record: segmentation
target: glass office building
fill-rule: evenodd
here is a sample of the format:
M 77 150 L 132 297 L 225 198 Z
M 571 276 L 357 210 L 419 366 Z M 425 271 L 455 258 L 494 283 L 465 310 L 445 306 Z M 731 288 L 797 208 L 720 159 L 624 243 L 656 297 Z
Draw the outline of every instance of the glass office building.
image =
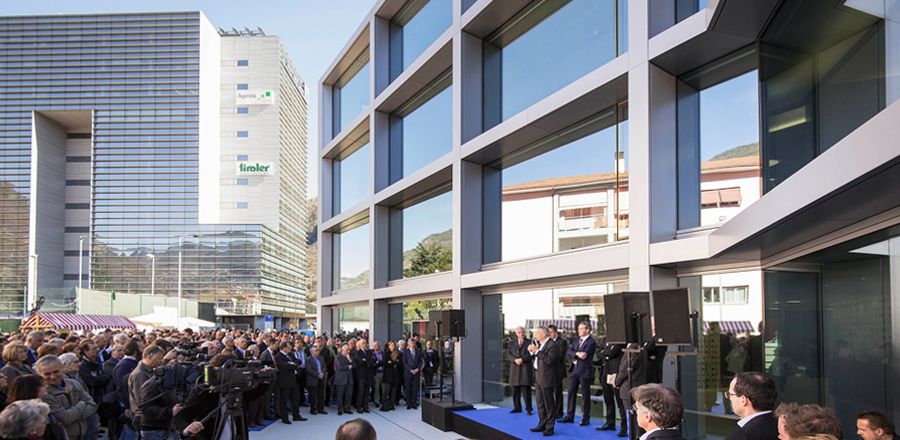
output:
M 0 155 L 2 159 L 3 209 L 0 293 L 7 313 L 20 312 L 26 292 L 30 303 L 43 296 L 46 308 L 72 309 L 76 286 L 108 291 L 174 296 L 181 287 L 184 297 L 212 305 L 220 315 L 303 317 L 304 295 L 306 91 L 285 51 L 274 51 L 274 60 L 255 59 L 254 47 L 268 43 L 280 48 L 277 38 L 260 33 L 221 35 L 201 12 L 145 13 L 0 17 L 0 95 Z M 240 132 L 266 118 L 284 121 L 266 137 L 251 131 L 253 146 L 234 146 Z M 238 71 L 256 68 L 273 72 L 274 82 L 260 85 Z M 242 62 L 229 66 L 223 57 L 241 55 Z M 250 86 L 240 96 L 238 82 Z M 231 153 L 241 147 L 246 158 Z M 240 115 L 245 122 L 229 120 Z
M 669 347 L 663 383 L 679 388 L 684 398 L 686 439 L 723 438 L 738 425 L 726 394 L 730 380 L 741 371 L 763 371 L 774 378 L 782 402 L 818 403 L 834 407 L 849 433 L 854 431 L 856 412 L 875 408 L 898 418 L 900 410 L 892 398 L 898 380 L 900 303 L 897 236 L 900 223 L 900 103 L 900 17 L 894 1 L 763 2 L 647 0 L 493 1 L 380 0 L 320 81 L 321 142 L 319 146 L 320 216 L 319 318 L 324 331 L 363 329 L 382 343 L 415 326 L 428 306 L 465 309 L 467 335 L 454 346 L 455 392 L 464 401 L 510 406 L 509 361 L 503 354 L 515 328 L 555 324 L 570 338 L 579 320 L 592 321 L 596 337 L 605 334 L 606 294 L 686 287 L 696 319 L 693 344 Z M 369 85 L 354 84 L 353 127 L 340 111 L 344 98 L 335 94 L 355 72 L 358 59 L 366 59 Z M 361 169 L 348 176 L 341 171 L 352 158 Z M 408 47 L 407 32 L 422 37 Z M 349 190 L 354 203 L 341 202 Z

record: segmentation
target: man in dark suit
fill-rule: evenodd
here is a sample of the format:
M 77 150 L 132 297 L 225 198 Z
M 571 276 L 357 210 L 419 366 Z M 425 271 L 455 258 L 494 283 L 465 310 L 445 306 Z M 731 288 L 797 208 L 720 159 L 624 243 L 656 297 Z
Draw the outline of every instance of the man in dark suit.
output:
M 374 356 L 368 348 L 367 340 L 360 339 L 357 343 L 357 350 L 352 354 L 353 366 L 352 370 L 354 383 L 356 390 L 356 408 L 358 413 L 369 413 L 369 408 L 370 387 L 374 378 L 374 373 L 373 369 L 375 362 Z
M 637 425 L 647 432 L 641 438 L 641 440 L 685 440 L 678 427 L 683 415 L 683 405 L 680 394 L 675 390 L 656 383 L 649 383 L 633 389 L 631 395 L 635 405 Z
M 536 341 L 529 345 L 528 351 L 532 354 L 535 371 L 535 385 L 539 419 L 539 424 L 529 430 L 533 432 L 542 432 L 544 436 L 551 436 L 554 432 L 557 402 L 555 398 L 555 388 L 558 375 L 556 368 L 562 355 L 558 346 L 549 336 L 548 328 L 540 327 L 535 332 Z
M 422 368 L 424 364 L 424 358 L 421 349 L 413 338 L 409 338 L 407 349 L 403 356 L 404 375 L 407 409 L 414 409 L 418 408 L 418 394 Z
M 525 338 L 525 331 L 523 327 L 517 327 L 515 331 L 517 337 L 509 341 L 507 352 L 507 357 L 510 362 L 510 366 L 509 383 L 512 388 L 514 409 L 509 412 L 514 413 L 522 413 L 522 396 L 524 393 L 525 405 L 528 415 L 532 415 L 533 411 L 531 393 L 531 387 L 534 381 L 534 368 L 532 362 L 532 357 L 527 347 L 533 342 Z
M 615 379 L 615 385 L 624 404 L 629 410 L 628 416 L 633 413 L 630 409 L 633 403 L 631 399 L 631 390 L 646 383 L 646 364 L 644 360 L 644 353 L 639 347 L 637 343 L 629 343 L 625 351 L 624 357 Z M 627 436 L 626 427 L 626 423 L 623 423 L 622 429 L 618 432 L 618 437 L 623 437 Z
M 310 414 L 327 414 L 324 410 L 324 388 L 327 381 L 327 370 L 320 352 L 319 344 L 315 344 L 310 351 L 310 355 L 307 359 L 306 366 L 306 384 L 309 395 Z
M 439 365 L 439 354 L 433 347 L 433 341 L 429 340 L 425 344 L 425 349 L 423 353 L 423 376 L 426 389 L 434 384 L 434 376 Z M 429 392 L 429 398 L 430 396 L 430 390 Z
M 556 418 L 563 418 L 563 382 L 566 376 L 566 354 L 568 349 L 568 345 L 566 341 L 560 337 L 557 327 L 554 325 L 548 325 L 549 336 L 559 348 L 560 354 L 556 367 L 556 383 L 554 391 L 555 399 L 557 406 Z
M 570 345 L 566 353 L 566 357 L 570 363 L 570 370 L 568 386 L 568 398 L 567 413 L 560 423 L 573 423 L 577 397 L 580 389 L 582 396 L 582 418 L 580 422 L 580 426 L 586 426 L 590 424 L 591 401 L 590 396 L 590 387 L 594 379 L 594 369 L 592 363 L 596 349 L 596 343 L 591 334 L 590 322 L 584 321 L 578 325 L 579 338 Z
M 624 345 L 620 344 L 613 344 L 604 341 L 603 345 L 598 353 L 604 403 L 606 410 L 606 421 L 604 425 L 595 429 L 600 430 L 614 430 L 616 423 L 616 407 L 618 407 L 621 419 L 622 431 L 626 431 L 627 420 L 626 412 L 624 404 L 620 395 L 614 387 L 615 379 L 620 367 L 623 354 Z
M 263 367 L 269 367 L 277 370 L 277 365 L 275 362 L 275 353 L 278 349 L 275 338 L 267 338 L 266 343 L 266 349 L 261 351 L 259 359 Z M 272 397 L 276 390 L 277 385 L 274 380 L 272 383 L 267 386 L 268 388 L 261 401 L 263 417 L 268 420 L 274 420 L 274 415 L 272 411 L 271 404 Z
M 278 415 L 281 419 L 282 423 L 291 424 L 287 414 L 286 407 L 289 401 L 294 421 L 302 421 L 306 419 L 301 416 L 299 412 L 299 393 L 296 376 L 299 366 L 291 354 L 291 344 L 283 341 L 280 345 L 280 352 L 275 355 L 275 362 L 277 367 L 276 378 L 276 398 Z
M 345 344 L 341 347 L 341 351 L 335 359 L 335 374 L 333 381 L 335 388 L 338 415 L 342 415 L 345 413 L 352 414 L 351 404 L 350 400 L 352 396 L 353 380 L 353 361 L 350 354 L 350 349 L 349 345 Z
M 726 436 L 726 440 L 773 440 L 778 437 L 777 420 L 772 413 L 777 395 L 775 384 L 771 378 L 759 372 L 742 372 L 737 374 L 730 384 L 728 394 L 734 413 L 742 418 L 737 423 L 739 427 Z
M 306 389 L 306 360 L 307 356 L 303 341 L 299 338 L 294 341 L 294 349 L 291 354 L 299 368 L 297 372 L 296 380 L 298 385 L 300 406 L 305 406 L 307 401 L 305 397 Z

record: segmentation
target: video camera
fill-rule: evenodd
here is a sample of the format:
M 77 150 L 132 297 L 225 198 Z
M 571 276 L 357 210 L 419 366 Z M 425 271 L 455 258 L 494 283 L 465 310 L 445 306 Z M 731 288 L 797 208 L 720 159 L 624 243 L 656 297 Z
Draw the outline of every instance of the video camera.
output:
M 234 393 L 239 393 L 248 391 L 262 384 L 267 384 L 271 382 L 275 374 L 274 370 L 262 368 L 262 364 L 258 361 L 234 361 L 230 367 L 213 367 L 207 364 L 203 371 L 204 381 L 209 387 L 210 391 L 217 392 L 221 394 Z
M 208 354 L 199 348 L 200 342 L 181 340 L 174 349 L 177 355 L 185 358 L 189 361 L 208 361 Z

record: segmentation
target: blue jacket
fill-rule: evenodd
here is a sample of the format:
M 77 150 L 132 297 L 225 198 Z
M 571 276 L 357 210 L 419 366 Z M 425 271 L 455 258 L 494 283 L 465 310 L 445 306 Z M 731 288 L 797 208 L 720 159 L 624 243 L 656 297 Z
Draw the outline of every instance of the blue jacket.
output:
M 570 363 L 571 366 L 570 375 L 591 379 L 594 377 L 594 368 L 592 364 L 597 346 L 596 342 L 590 334 L 582 343 L 580 337 L 572 341 L 567 350 L 566 354 L 566 358 Z M 576 352 L 585 352 L 587 356 L 583 360 L 576 357 Z
M 124 408 L 130 408 L 129 402 L 128 379 L 130 374 L 138 364 L 138 360 L 128 357 L 123 357 L 116 365 L 113 371 L 113 382 L 119 402 L 123 405 Z

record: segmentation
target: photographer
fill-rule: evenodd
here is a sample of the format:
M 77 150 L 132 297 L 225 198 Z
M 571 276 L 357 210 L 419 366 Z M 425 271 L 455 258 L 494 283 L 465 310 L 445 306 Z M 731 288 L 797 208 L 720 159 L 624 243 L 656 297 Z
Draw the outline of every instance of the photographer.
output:
M 142 436 L 150 435 L 150 440 L 153 440 L 164 437 L 165 432 L 161 433 L 154 431 L 159 431 L 159 419 L 163 410 L 156 408 L 166 403 L 167 399 L 162 398 L 149 402 L 150 398 L 155 397 L 160 393 L 148 396 L 149 390 L 144 390 L 144 384 L 154 378 L 154 369 L 162 364 L 165 352 L 160 346 L 151 345 L 143 350 L 141 361 L 128 378 L 128 387 L 130 410 L 133 415 L 132 424 L 136 430 L 140 430 Z M 172 412 L 178 413 L 173 403 L 169 408 L 168 416 L 171 420 Z M 144 412 L 149 409 L 151 420 L 149 425 L 144 418 Z M 163 430 L 168 428 L 167 422 Z

